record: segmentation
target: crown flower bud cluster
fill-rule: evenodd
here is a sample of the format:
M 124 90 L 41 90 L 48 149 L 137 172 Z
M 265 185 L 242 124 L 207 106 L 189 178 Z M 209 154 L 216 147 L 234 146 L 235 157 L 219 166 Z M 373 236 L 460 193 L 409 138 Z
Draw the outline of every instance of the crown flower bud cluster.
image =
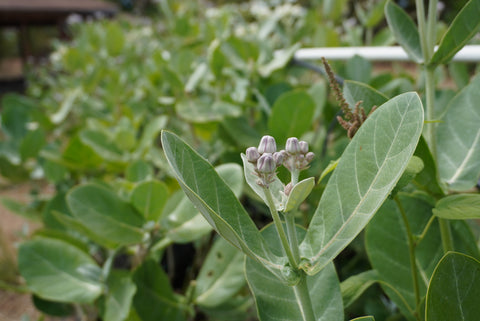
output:
M 309 152 L 309 147 L 308 143 L 304 141 L 299 141 L 297 137 L 292 137 L 287 139 L 285 149 L 285 157 L 283 161 L 283 165 L 290 171 L 304 170 L 308 168 L 315 156 L 313 152 Z
M 262 137 L 258 147 L 249 147 L 246 151 L 246 160 L 254 166 L 255 175 L 259 177 L 258 184 L 264 187 L 268 187 L 268 185 L 276 179 L 276 169 L 282 165 L 292 172 L 297 172 L 308 168 L 315 156 L 313 152 L 308 151 L 309 147 L 308 143 L 304 141 L 300 141 L 295 137 L 288 138 L 286 142 L 285 150 L 276 151 L 276 142 L 273 136 L 266 135 Z

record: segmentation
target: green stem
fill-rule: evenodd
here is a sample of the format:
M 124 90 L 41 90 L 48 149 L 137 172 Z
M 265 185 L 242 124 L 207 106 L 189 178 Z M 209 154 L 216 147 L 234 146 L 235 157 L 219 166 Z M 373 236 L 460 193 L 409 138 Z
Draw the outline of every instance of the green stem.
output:
M 293 256 L 297 264 L 300 260 L 300 255 L 298 241 L 295 225 L 295 220 L 294 213 L 289 212 L 291 213 L 285 213 L 285 219 L 287 230 L 288 238 L 290 243 L 290 247 L 292 250 Z
M 414 237 L 405 211 L 398 196 L 395 196 L 394 199 L 398 208 L 400 212 L 407 232 L 409 252 L 411 273 L 412 273 L 413 285 L 415 297 L 416 306 L 417 310 L 419 306 L 421 301 L 419 283 L 418 271 L 417 271 L 415 251 L 416 246 Z M 418 320 L 419 319 L 417 314 L 416 316 Z
M 436 40 L 436 34 L 437 16 L 437 12 L 438 0 L 430 0 L 429 2 L 427 24 L 427 43 L 429 52 L 428 53 L 429 58 L 433 57 Z
M 425 11 L 424 7 L 423 0 L 415 0 L 416 4 L 417 20 L 419 32 L 420 40 L 422 51 L 424 58 L 425 63 L 428 62 L 430 57 L 429 54 L 427 37 L 425 15 Z
M 298 264 L 291 250 L 287 236 L 285 233 L 280 217 L 276 209 L 270 189 L 268 187 L 263 189 L 266 197 L 268 206 L 276 228 L 283 247 L 285 253 L 288 259 L 290 264 L 293 269 L 298 269 Z
M 417 245 L 421 243 L 424 238 L 426 234 L 430 228 L 436 217 L 433 215 L 432 215 L 427 223 L 424 228 L 424 229 L 421 234 L 417 237 L 416 242 Z
M 449 221 L 441 218 L 438 218 L 439 223 L 442 242 L 444 253 L 446 253 L 450 251 L 453 251 L 453 244 L 451 231 Z
M 303 270 L 300 270 L 301 276 L 300 282 L 296 285 L 294 287 L 295 296 L 298 298 L 300 305 L 302 315 L 304 321 L 314 321 L 316 320 L 311 299 L 310 296 L 307 283 L 306 274 Z
M 426 134 L 426 139 L 429 146 L 434 159 L 436 159 L 436 150 L 435 127 L 435 123 L 431 122 L 431 121 L 435 120 L 434 102 L 435 100 L 435 81 L 434 76 L 435 68 L 431 66 L 425 66 L 425 72 L 426 82 L 425 86 L 426 94 L 426 119 L 427 123 Z

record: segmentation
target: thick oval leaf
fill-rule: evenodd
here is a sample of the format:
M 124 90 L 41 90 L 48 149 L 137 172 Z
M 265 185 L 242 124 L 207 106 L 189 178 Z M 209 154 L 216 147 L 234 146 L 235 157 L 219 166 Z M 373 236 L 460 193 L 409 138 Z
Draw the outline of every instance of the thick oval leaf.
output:
M 226 239 L 249 256 L 260 261 L 271 269 L 279 271 L 283 265 L 278 257 L 272 253 L 252 220 L 232 191 L 209 163 L 177 136 L 171 132 L 162 131 L 162 145 L 168 161 L 175 173 L 177 180 L 187 196 L 217 232 Z
M 195 295 L 195 301 L 199 306 L 210 308 L 223 304 L 230 300 L 246 283 L 244 275 L 244 255 L 230 244 L 221 238 L 218 238 L 206 258 L 203 264 L 196 281 Z
M 377 272 L 380 280 L 389 285 L 381 284 L 383 289 L 396 304 L 408 320 L 416 320 L 412 312 L 416 310 L 415 297 L 409 252 L 408 237 L 405 224 L 397 206 L 394 201 L 388 199 L 367 227 L 365 241 L 367 253 L 372 266 Z M 419 243 L 416 250 L 417 262 L 417 272 L 423 277 L 419 279 L 419 289 L 421 297 L 425 295 L 429 278 L 442 255 L 441 241 L 438 223 L 435 222 L 430 228 L 424 239 Z M 408 219 L 411 232 L 415 235 L 421 235 L 431 216 L 432 205 L 421 198 L 402 194 L 398 195 Z M 392 292 L 391 286 L 398 292 Z
M 299 305 L 299 300 L 293 286 L 288 286 L 282 283 L 259 263 L 251 259 L 247 258 L 245 264 L 247 281 L 252 292 L 255 298 L 258 314 L 261 321 L 278 320 L 294 320 L 299 321 L 304 320 Z M 344 321 L 342 300 L 341 296 L 339 283 L 334 266 L 331 262 L 319 273 L 313 276 L 307 276 L 307 283 L 313 305 L 316 321 Z M 274 226 L 270 225 L 261 232 L 277 254 L 282 253 L 281 243 Z M 300 239 L 304 236 L 305 230 L 297 226 L 297 232 Z
M 18 262 L 21 275 L 25 280 L 29 289 L 41 298 L 60 302 L 91 303 L 103 293 L 103 286 L 99 278 L 101 270 L 90 256 L 76 247 L 70 244 L 57 239 L 41 238 L 37 238 L 20 244 Z M 91 273 L 93 271 L 98 273 Z
M 480 27 L 480 19 L 478 19 L 480 12 L 480 0 L 470 0 L 457 15 L 443 37 L 437 50 L 434 54 L 431 60 L 431 63 L 438 64 L 445 64 L 449 62 L 459 50 L 463 48 L 472 37 L 476 34 Z
M 315 177 L 310 177 L 299 182 L 295 184 L 288 197 L 285 207 L 285 212 L 290 212 L 288 211 L 296 210 L 300 205 L 308 196 L 311 192 L 315 184 Z
M 480 194 L 457 194 L 448 196 L 439 200 L 433 210 L 433 214 L 441 218 L 450 219 L 480 219 Z
M 142 321 L 156 321 L 160 320 L 179 321 L 186 321 L 185 315 L 187 307 L 182 304 L 171 288 L 168 277 L 158 264 L 153 261 L 149 260 L 143 263 L 134 273 L 133 278 L 137 288 L 133 301 L 134 306 Z
M 414 62 L 420 63 L 423 61 L 423 57 L 418 29 L 413 21 L 407 13 L 400 7 L 393 2 L 395 1 L 389 0 L 385 6 L 385 13 L 388 24 L 394 35 L 397 41 L 404 49 Z
M 315 111 L 315 103 L 311 96 L 305 91 L 291 91 L 283 94 L 276 100 L 272 108 L 272 112 L 268 122 L 268 127 L 271 135 L 279 142 L 285 142 L 288 137 L 299 137 L 310 129 Z
M 158 221 L 162 213 L 163 207 L 164 207 L 168 197 L 168 188 L 165 183 L 160 181 L 152 180 L 150 181 L 146 181 L 139 184 L 134 188 L 131 194 L 130 199 L 132 204 L 144 217 L 148 221 Z
M 212 230 L 211 226 L 193 205 L 181 190 L 170 197 L 165 208 L 164 218 L 161 223 L 167 228 L 167 237 L 171 240 L 178 243 L 185 243 L 194 241 L 207 234 Z M 243 189 L 243 172 L 240 165 L 231 163 L 227 163 L 216 167 L 216 171 L 232 190 L 237 197 L 240 197 Z
M 361 127 L 345 150 L 327 185 L 310 225 L 305 239 L 301 245 L 301 256 L 308 259 L 304 261 L 303 268 L 310 274 L 314 274 L 336 257 L 355 237 L 366 225 L 393 189 L 406 167 L 415 149 L 422 131 L 423 119 L 423 111 L 420 99 L 416 93 L 405 93 L 390 100 L 373 113 Z
M 102 320 L 107 321 L 122 321 L 127 319 L 132 304 L 132 300 L 136 290 L 136 286 L 133 282 L 130 274 L 126 271 L 122 271 L 113 271 L 108 275 L 107 286 L 108 288 L 105 299 L 105 307 Z
M 93 184 L 86 184 L 73 188 L 67 195 L 66 200 L 73 217 L 89 230 L 93 233 L 109 240 L 119 245 L 128 245 L 142 242 L 144 235 L 142 227 L 145 223 L 145 219 L 128 203 L 119 198 L 115 193 L 102 186 Z
M 439 263 L 431 279 L 428 291 L 426 303 L 426 321 L 449 321 L 453 320 L 464 321 L 477 321 L 480 314 L 479 296 L 480 298 L 480 262 L 471 257 L 458 253 L 448 252 Z
M 383 104 L 388 101 L 388 97 L 383 94 L 375 89 L 363 83 L 358 82 L 349 80 L 345 80 L 343 88 L 343 94 L 347 102 L 352 110 L 353 110 L 357 102 L 362 101 L 362 106 L 368 114 L 373 106 L 379 106 Z
M 372 285 L 379 281 L 379 277 L 376 270 L 370 270 L 350 277 L 344 281 L 340 285 L 344 307 L 346 308 L 350 306 L 357 299 Z
M 452 100 L 449 104 L 441 122 L 437 126 L 436 132 L 438 168 L 441 179 L 447 183 L 449 189 L 457 191 L 467 190 L 473 188 L 477 183 L 480 173 L 480 112 L 478 108 L 478 101 L 480 101 L 480 77 L 477 77 L 456 96 Z

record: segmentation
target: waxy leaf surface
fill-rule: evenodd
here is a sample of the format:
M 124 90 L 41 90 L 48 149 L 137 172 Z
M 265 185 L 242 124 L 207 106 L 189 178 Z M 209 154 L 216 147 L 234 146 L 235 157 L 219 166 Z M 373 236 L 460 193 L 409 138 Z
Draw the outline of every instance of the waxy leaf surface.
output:
M 433 211 L 435 215 L 441 218 L 452 219 L 480 219 L 480 194 L 455 194 L 443 198 L 438 201 Z
M 385 13 L 388 24 L 398 42 L 415 62 L 419 63 L 423 61 L 423 57 L 418 29 L 413 21 L 405 11 L 391 0 L 385 5 Z
M 260 261 L 271 269 L 276 270 L 280 269 L 282 265 L 277 257 L 272 254 L 260 233 L 252 220 L 230 188 L 219 176 L 211 164 L 196 152 L 176 135 L 166 131 L 162 131 L 162 145 L 168 161 L 173 170 L 180 185 L 189 199 L 218 233 L 250 257 Z
M 203 307 L 215 307 L 227 302 L 246 284 L 244 273 L 244 254 L 222 238 L 218 238 L 207 256 L 196 280 L 195 297 L 195 303 Z
M 443 181 L 447 183 L 449 189 L 457 191 L 462 191 L 470 189 L 475 186 L 480 175 L 480 109 L 478 103 L 480 100 L 480 77 L 476 77 L 473 81 L 458 94 L 452 100 L 448 105 L 447 110 L 436 129 L 437 152 L 438 166 L 440 177 Z
M 288 320 L 296 320 L 301 321 L 305 320 L 301 312 L 299 299 L 296 295 L 294 287 L 286 285 L 279 281 L 276 277 L 257 262 L 251 259 L 247 258 L 245 265 L 247 281 L 255 298 L 258 314 L 261 321 Z M 319 273 L 313 276 L 307 276 L 307 282 L 313 306 L 316 321 L 344 321 L 342 300 L 340 290 L 339 282 L 333 265 L 331 262 Z M 273 223 L 263 230 L 262 234 L 273 248 L 274 252 L 279 255 L 282 253 L 281 241 L 278 237 Z M 300 239 L 306 234 L 304 229 L 297 227 L 297 232 Z
M 427 295 L 426 306 L 426 321 L 474 321 L 478 320 L 480 313 L 480 307 L 479 303 L 480 293 L 480 262 L 473 258 L 456 252 L 448 252 L 439 263 L 431 279 Z
M 344 152 L 328 183 L 312 220 L 305 238 L 300 247 L 302 257 L 310 260 L 302 267 L 310 274 L 316 273 L 337 256 L 355 237 L 366 225 L 393 189 L 406 167 L 415 149 L 422 131 L 423 119 L 423 111 L 420 99 L 416 93 L 405 93 L 390 100 L 375 111 L 360 128 Z
M 68 243 L 57 239 L 41 238 L 37 238 L 21 244 L 19 251 L 19 269 L 22 276 L 25 280 L 29 289 L 38 296 L 44 299 L 61 302 L 86 303 L 91 303 L 102 294 L 103 288 L 100 278 L 96 278 L 95 275 L 100 276 L 101 270 L 90 256 L 78 248 Z M 99 272 L 92 275 L 92 271 Z
M 431 62 L 437 64 L 444 64 L 449 62 L 459 50 L 463 48 L 472 37 L 476 34 L 480 27 L 480 19 L 478 19 L 480 12 L 480 0 L 470 0 L 457 15 L 443 37 L 437 50 L 432 57 Z
M 146 221 L 140 213 L 139 213 L 128 203 L 124 201 L 113 192 L 105 187 L 94 184 L 86 184 L 73 188 L 67 195 L 66 200 L 73 217 L 92 233 L 119 245 L 127 245 L 139 243 L 143 240 L 144 234 L 142 227 Z

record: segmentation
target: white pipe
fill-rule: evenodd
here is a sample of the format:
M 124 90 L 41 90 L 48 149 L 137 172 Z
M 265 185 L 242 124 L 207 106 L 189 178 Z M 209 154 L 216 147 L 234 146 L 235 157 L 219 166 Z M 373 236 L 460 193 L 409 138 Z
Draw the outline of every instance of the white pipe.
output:
M 392 46 L 390 47 L 336 47 L 314 48 L 305 48 L 297 50 L 294 56 L 295 59 L 302 60 L 319 60 L 323 57 L 329 60 L 346 60 L 358 55 L 368 60 L 377 61 L 409 61 L 411 60 L 401 46 Z M 480 61 L 480 45 L 470 45 L 463 48 L 454 56 L 453 61 L 472 62 L 476 62 Z

